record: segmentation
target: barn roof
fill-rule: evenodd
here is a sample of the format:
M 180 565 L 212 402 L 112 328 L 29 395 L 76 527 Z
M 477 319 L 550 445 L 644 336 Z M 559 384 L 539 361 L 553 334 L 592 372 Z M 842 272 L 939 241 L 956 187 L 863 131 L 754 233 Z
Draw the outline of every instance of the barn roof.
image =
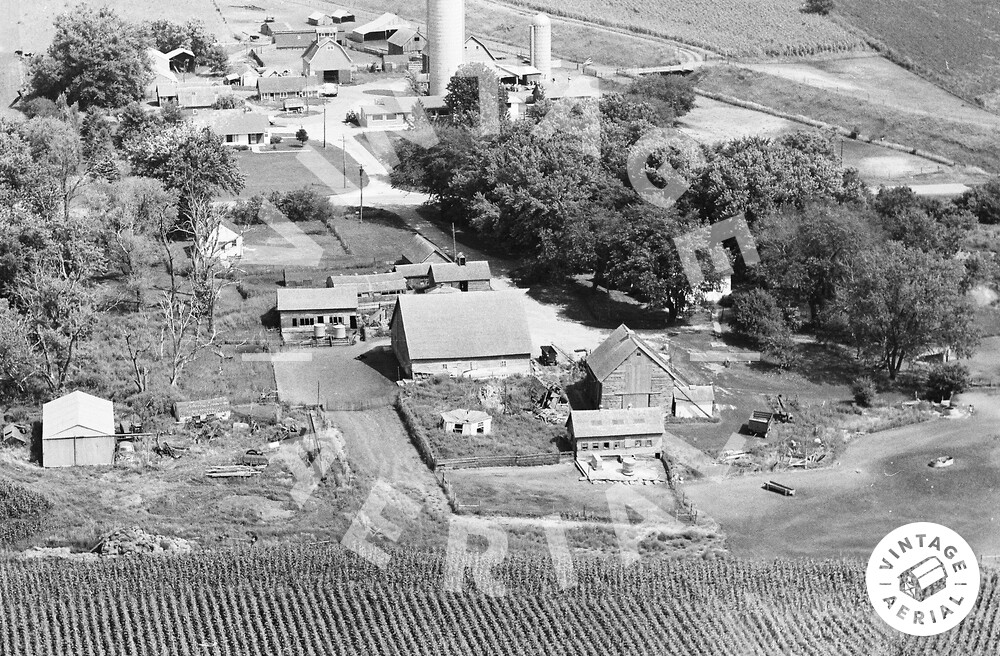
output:
M 426 261 L 430 257 L 436 253 L 445 260 L 450 261 L 451 259 L 432 242 L 420 234 L 415 234 L 403 249 L 401 257 L 409 263 L 418 264 Z
M 313 65 L 315 69 L 330 70 L 348 68 L 353 65 L 353 61 L 346 49 L 335 41 L 335 37 L 325 37 L 314 42 L 304 51 L 302 58 L 305 62 Z
M 239 109 L 206 110 L 190 118 L 192 123 L 200 127 L 208 127 L 216 134 L 221 136 L 232 135 L 261 134 L 267 132 L 269 128 L 269 122 L 266 115 L 256 112 Z
M 482 411 L 463 409 L 459 408 L 441 413 L 441 416 L 444 421 L 449 423 L 468 424 L 483 422 L 488 420 L 492 417 L 487 413 Z
M 405 277 L 399 273 L 391 273 L 327 276 L 327 287 L 337 288 L 347 285 L 355 287 L 358 294 L 369 293 L 403 292 L 407 289 Z
M 214 397 L 216 398 L 188 401 L 179 401 L 174 403 L 174 411 L 177 418 L 228 412 L 231 408 L 229 399 L 225 397 Z
M 171 60 L 178 56 L 182 55 L 186 55 L 190 57 L 195 57 L 194 53 L 189 49 L 181 47 L 182 48 L 176 48 L 164 54 L 167 59 Z
M 389 44 L 401 46 L 404 45 L 412 39 L 415 35 L 421 34 L 419 30 L 412 27 L 397 30 L 388 40 Z
M 637 350 L 641 350 L 652 359 L 654 363 L 667 373 L 676 381 L 685 384 L 679 376 L 646 342 L 626 326 L 622 324 L 605 339 L 586 359 L 586 364 L 597 380 L 602 382 L 613 372 L 633 353 Z
M 398 264 L 394 266 L 394 271 L 407 278 L 418 277 L 425 277 L 429 275 L 430 265 L 432 263 L 424 262 L 423 263 L 409 264 Z
M 642 407 L 638 408 L 595 410 L 573 410 L 568 421 L 573 437 L 580 438 L 614 437 L 632 435 L 661 434 L 664 429 L 662 410 L 658 407 Z
M 115 434 L 113 403 L 109 400 L 103 399 L 77 390 L 47 403 L 43 405 L 42 440 L 65 438 L 87 435 L 111 435 Z
M 405 332 L 407 349 L 411 360 L 444 359 L 530 355 L 532 348 L 526 313 L 520 293 L 490 291 L 435 295 L 403 295 L 398 298 L 392 322 L 401 321 Z
M 354 19 L 354 14 L 351 12 L 344 9 L 337 9 L 328 14 L 332 17 L 341 20 L 345 18 L 349 18 Z
M 278 312 L 287 311 L 303 311 L 337 309 L 356 309 L 358 303 L 357 292 L 353 287 L 345 286 L 332 288 L 288 288 L 276 290 L 276 308 Z
M 462 265 L 455 263 L 430 263 L 430 277 L 432 284 L 444 283 L 489 280 L 491 276 L 489 261 L 469 261 Z
M 392 13 L 386 12 L 377 18 L 369 22 L 354 28 L 353 33 L 359 35 L 364 35 L 369 33 L 390 31 L 411 28 L 411 24 Z
M 463 47 L 467 50 L 470 42 L 472 42 L 479 46 L 491 60 L 496 60 L 496 56 L 492 53 L 486 44 L 480 39 L 473 35 L 469 35 L 466 39 Z

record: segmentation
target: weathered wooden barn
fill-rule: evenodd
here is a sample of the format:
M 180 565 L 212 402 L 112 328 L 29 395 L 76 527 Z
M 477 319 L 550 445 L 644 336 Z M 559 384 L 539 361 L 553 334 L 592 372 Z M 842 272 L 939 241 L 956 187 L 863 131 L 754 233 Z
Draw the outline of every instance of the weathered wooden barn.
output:
M 415 234 L 403 249 L 399 262 L 401 264 L 421 264 L 429 262 L 452 262 L 451 258 L 443 251 L 427 238 L 419 234 Z
M 431 287 L 446 286 L 455 288 L 463 292 L 478 291 L 490 291 L 491 269 L 488 261 L 466 261 L 461 255 L 456 263 L 431 263 L 429 269 L 428 282 Z
M 396 264 L 393 271 L 403 276 L 410 290 L 420 291 L 426 289 L 429 285 L 430 262 L 415 264 Z
M 225 397 L 215 397 L 215 398 L 187 401 L 178 401 L 173 404 L 173 413 L 178 423 L 186 423 L 190 421 L 205 421 L 214 419 L 227 420 L 231 418 L 231 407 L 229 399 Z
M 577 457 L 595 452 L 602 456 L 616 456 L 645 455 L 658 457 L 663 448 L 663 437 L 664 425 L 662 409 L 655 407 L 635 407 L 624 409 L 594 410 L 572 410 L 567 424 Z
M 624 324 L 614 331 L 586 358 L 585 396 L 593 409 L 612 409 L 648 407 L 669 407 L 673 399 L 673 390 L 676 384 L 687 385 L 656 351 Z
M 518 292 L 471 292 L 448 294 L 400 295 L 391 320 L 391 344 L 403 374 L 412 377 L 441 374 L 476 378 L 497 377 L 530 373 L 532 346 L 526 314 L 521 296 Z
M 403 274 L 393 273 L 327 276 L 326 285 L 331 288 L 349 286 L 355 288 L 358 298 L 358 312 L 364 312 L 381 307 L 393 308 L 399 295 L 407 293 L 407 283 Z
M 412 28 L 400 29 L 387 40 L 388 51 L 388 55 L 414 54 L 419 54 L 423 49 L 426 43 L 426 39 L 422 32 L 418 29 Z
M 113 465 L 116 445 L 113 402 L 79 391 L 75 391 L 45 404 L 42 410 L 42 465 L 46 468 L 82 465 Z
M 286 341 L 311 337 L 316 334 L 317 326 L 343 325 L 352 329 L 358 327 L 358 298 L 356 290 L 351 286 L 330 288 L 302 288 L 280 289 L 276 290 L 276 307 L 279 317 L 282 338 Z

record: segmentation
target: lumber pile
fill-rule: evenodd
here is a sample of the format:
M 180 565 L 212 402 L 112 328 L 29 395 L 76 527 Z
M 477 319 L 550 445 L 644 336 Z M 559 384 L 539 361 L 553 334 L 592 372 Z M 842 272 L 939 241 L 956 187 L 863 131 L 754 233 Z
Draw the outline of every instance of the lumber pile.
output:
M 226 465 L 211 467 L 206 470 L 206 476 L 212 478 L 248 478 L 259 474 L 263 471 L 264 467 L 259 466 L 239 465 Z

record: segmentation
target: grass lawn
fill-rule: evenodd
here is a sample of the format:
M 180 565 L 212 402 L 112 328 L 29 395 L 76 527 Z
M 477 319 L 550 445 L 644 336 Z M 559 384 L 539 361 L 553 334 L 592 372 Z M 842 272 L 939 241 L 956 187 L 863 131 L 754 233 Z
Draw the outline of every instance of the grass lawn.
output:
M 258 194 L 266 195 L 273 191 L 285 192 L 310 187 L 325 196 L 336 192 L 332 189 L 297 160 L 296 156 L 300 149 L 296 148 L 290 148 L 281 151 L 260 153 L 238 152 L 236 158 L 246 179 L 246 186 L 240 196 L 246 198 Z M 221 200 L 232 200 L 233 196 L 219 198 Z
M 363 222 L 359 221 L 351 208 L 340 217 L 334 220 L 332 226 L 348 249 L 351 256 L 360 259 L 370 258 L 382 264 L 391 264 L 396 262 L 399 258 L 404 246 L 412 239 L 413 233 L 397 215 L 386 210 L 375 208 L 365 208 Z
M 856 128 L 864 135 L 885 136 L 886 140 L 903 144 L 941 155 L 962 164 L 977 166 L 989 172 L 1000 172 L 1000 145 L 993 130 L 987 127 L 941 117 L 911 113 L 763 73 L 732 67 L 715 67 L 700 80 L 699 86 L 704 89 L 730 95 L 786 112 L 803 115 L 851 129 Z
M 564 426 L 551 424 L 539 419 L 529 412 L 535 407 L 534 397 L 538 382 L 529 377 L 513 377 L 503 380 L 489 382 L 437 377 L 407 388 L 406 394 L 410 407 L 439 459 L 470 457 L 484 455 L 508 456 L 558 452 L 570 449 Z M 457 408 L 485 411 L 493 416 L 492 433 L 488 435 L 457 435 L 443 432 L 440 413 Z M 479 391 L 487 383 L 492 386 L 506 405 L 507 413 L 486 407 L 480 402 Z
M 337 142 L 329 141 L 326 148 L 323 148 L 321 140 L 309 141 L 314 151 L 323 157 L 343 175 L 345 159 L 345 152 Z M 358 184 L 359 163 L 347 152 L 346 157 L 347 173 L 347 182 L 346 189 L 351 190 L 355 189 Z M 367 171 L 362 177 L 362 186 L 368 186 L 370 179 Z M 340 185 L 335 184 L 336 192 L 344 191 L 342 180 Z

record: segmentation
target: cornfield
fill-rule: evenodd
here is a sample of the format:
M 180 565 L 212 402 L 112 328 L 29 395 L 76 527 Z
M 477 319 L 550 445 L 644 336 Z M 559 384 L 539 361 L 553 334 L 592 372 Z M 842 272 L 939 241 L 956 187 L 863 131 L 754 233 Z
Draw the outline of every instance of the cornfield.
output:
M 867 47 L 863 40 L 826 18 L 800 12 L 803 3 L 798 0 L 689 0 L 683 3 L 634 0 L 505 0 L 510 4 L 563 17 L 673 40 L 710 50 L 729 57 L 747 57 L 801 56 L 858 50 Z
M 218 654 L 231 656 L 389 654 L 404 656 L 427 654 L 630 654 L 851 656 L 860 654 L 959 655 L 993 654 L 1000 641 L 998 574 L 987 570 L 982 593 L 972 615 L 953 631 L 934 638 L 907 638 L 884 627 L 871 610 L 863 591 L 863 567 L 855 562 L 801 560 L 766 563 L 723 559 L 671 562 L 644 561 L 626 568 L 615 561 L 577 560 L 577 586 L 562 591 L 547 556 L 510 556 L 494 572 L 507 594 L 493 597 L 477 590 L 468 575 L 464 592 L 449 592 L 445 585 L 448 569 L 441 553 L 397 552 L 384 572 L 338 547 L 312 547 L 206 552 L 186 557 L 136 558 L 97 562 L 5 561 L 0 567 L 0 652 L 6 656 Z

